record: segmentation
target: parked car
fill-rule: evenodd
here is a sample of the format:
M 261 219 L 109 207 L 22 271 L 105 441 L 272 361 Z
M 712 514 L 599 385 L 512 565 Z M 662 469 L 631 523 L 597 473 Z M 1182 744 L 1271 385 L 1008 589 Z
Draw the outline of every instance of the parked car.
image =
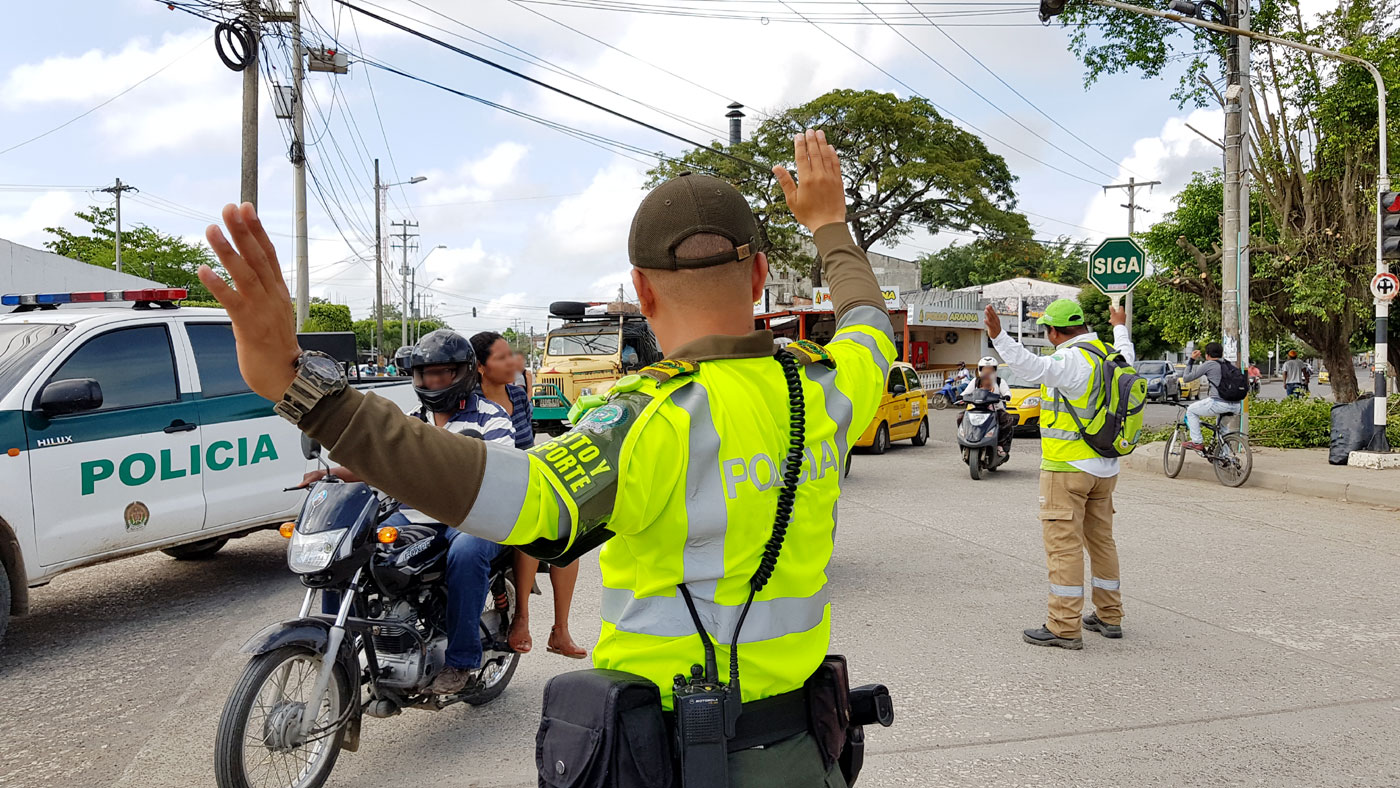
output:
M 895 440 L 910 439 L 914 446 L 924 446 L 929 436 L 927 395 L 913 367 L 907 363 L 895 362 L 889 370 L 886 389 L 877 414 L 855 445 L 870 448 L 874 454 L 883 454 Z
M 1139 374 L 1148 381 L 1148 401 L 1165 402 L 1176 402 L 1180 400 L 1182 393 L 1182 384 L 1176 368 L 1169 361 L 1159 361 L 1149 360 L 1138 362 L 1135 368 Z

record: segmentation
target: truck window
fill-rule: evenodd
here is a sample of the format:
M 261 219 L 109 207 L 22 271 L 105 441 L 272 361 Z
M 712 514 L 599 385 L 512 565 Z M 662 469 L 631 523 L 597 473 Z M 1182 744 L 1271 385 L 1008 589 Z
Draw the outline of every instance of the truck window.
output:
M 548 355 L 555 357 L 588 356 L 612 356 L 618 352 L 619 344 L 619 335 L 613 332 L 596 334 L 555 334 L 550 336 L 547 351 Z
M 178 400 L 178 393 L 173 352 L 167 329 L 163 326 L 153 325 L 113 330 L 91 339 L 70 356 L 49 381 L 89 378 L 95 379 L 101 387 L 103 396 L 101 411 L 172 402 Z
M 27 373 L 32 369 L 36 359 L 62 335 L 73 329 L 71 324 L 0 324 L 0 394 L 7 392 Z
M 250 391 L 238 368 L 235 343 L 230 324 L 217 323 L 213 324 L 187 324 L 186 329 L 194 351 L 203 399 Z

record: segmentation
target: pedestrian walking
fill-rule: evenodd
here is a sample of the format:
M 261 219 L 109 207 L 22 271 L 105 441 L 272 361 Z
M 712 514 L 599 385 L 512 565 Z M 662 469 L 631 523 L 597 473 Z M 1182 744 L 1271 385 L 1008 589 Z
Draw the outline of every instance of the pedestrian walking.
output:
M 1288 350 L 1287 359 L 1282 368 L 1284 376 L 1285 392 L 1286 397 L 1303 396 L 1307 395 L 1307 383 L 1308 371 L 1305 363 L 1299 358 L 1296 350 Z
M 1046 338 L 1057 348 L 1051 356 L 1037 356 L 1004 332 L 994 307 L 986 307 L 986 327 L 998 355 L 1017 378 L 1041 385 L 1041 429 L 1042 454 L 1039 503 L 1050 588 L 1046 624 L 1023 631 L 1023 639 L 1032 645 L 1082 649 L 1081 626 L 1113 639 L 1122 637 L 1122 608 L 1118 555 L 1113 533 L 1113 495 L 1119 471 L 1119 460 L 1101 456 L 1081 435 L 1079 423 L 1089 424 L 1108 406 L 1103 373 L 1104 357 L 1116 351 L 1131 365 L 1136 358 L 1122 307 L 1109 310 L 1114 339 L 1110 348 L 1086 325 L 1083 310 L 1074 299 L 1060 299 L 1051 303 L 1037 322 L 1046 326 Z M 1088 548 L 1094 611 L 1081 620 L 1084 592 L 1084 551 Z

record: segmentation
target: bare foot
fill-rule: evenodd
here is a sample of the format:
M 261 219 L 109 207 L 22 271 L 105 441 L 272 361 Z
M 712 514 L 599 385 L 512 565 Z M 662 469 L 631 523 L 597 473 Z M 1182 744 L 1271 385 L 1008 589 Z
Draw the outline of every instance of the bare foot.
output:
M 528 618 L 517 616 L 512 622 L 508 638 L 508 644 L 512 650 L 518 653 L 527 653 L 531 651 L 533 643 L 529 628 Z
M 586 657 L 588 652 L 573 641 L 566 627 L 556 626 L 552 627 L 547 649 L 549 653 L 559 654 L 574 659 L 582 659 Z

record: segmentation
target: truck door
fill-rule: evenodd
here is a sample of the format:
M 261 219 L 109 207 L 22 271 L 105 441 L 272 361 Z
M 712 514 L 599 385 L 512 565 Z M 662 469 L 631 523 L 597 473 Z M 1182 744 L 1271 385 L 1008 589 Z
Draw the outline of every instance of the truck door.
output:
M 181 390 L 170 333 L 165 324 L 118 327 L 96 335 L 76 347 L 34 391 L 25 410 L 39 560 L 42 565 L 56 564 L 199 531 L 204 522 L 204 499 L 199 470 L 201 439 L 196 403 Z M 47 415 L 38 405 L 44 389 L 58 380 L 94 379 L 101 388 L 101 406 L 67 415 Z
M 203 480 L 207 512 L 205 528 L 219 528 L 242 524 L 261 524 L 295 514 L 305 493 L 280 491 L 299 482 L 307 466 L 300 450 L 300 432 L 291 424 L 274 413 L 272 403 L 249 390 L 239 371 L 231 325 L 225 322 L 183 322 L 192 352 L 199 392 L 197 401 L 206 469 Z

